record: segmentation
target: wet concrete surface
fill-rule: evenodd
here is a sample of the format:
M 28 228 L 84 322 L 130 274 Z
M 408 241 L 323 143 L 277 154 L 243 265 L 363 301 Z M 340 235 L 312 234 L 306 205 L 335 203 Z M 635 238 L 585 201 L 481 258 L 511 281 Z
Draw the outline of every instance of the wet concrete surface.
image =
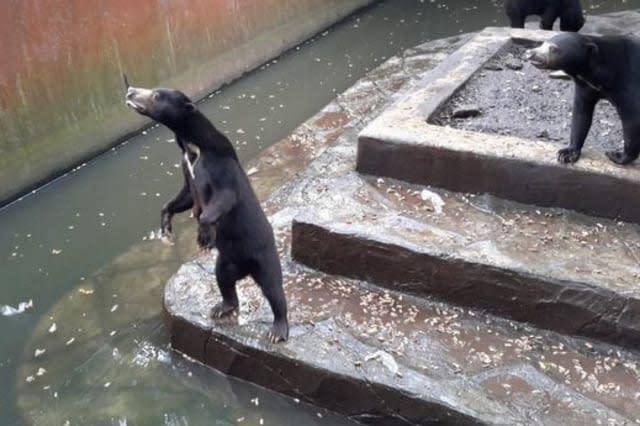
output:
M 291 260 L 291 222 L 305 211 L 316 221 L 354 213 L 354 205 L 370 204 L 373 211 L 400 226 L 386 231 L 404 238 L 416 221 L 433 220 L 428 237 L 445 244 L 461 243 L 471 255 L 505 258 L 502 252 L 509 246 L 515 262 L 528 263 L 537 256 L 545 260 L 554 259 L 547 245 L 562 251 L 586 243 L 579 253 L 595 252 L 598 257 L 601 243 L 610 245 L 617 254 L 628 261 L 633 274 L 637 268 L 632 263 L 634 245 L 625 255 L 623 241 L 635 243 L 636 226 L 602 221 L 559 210 L 536 209 L 491 198 L 457 194 L 354 175 L 356 134 L 386 106 L 408 93 L 419 91 L 420 70 L 425 73 L 468 39 L 462 38 L 421 46 L 375 70 L 375 81 L 364 78 L 281 144 L 273 147 L 253 165 L 252 180 L 262 195 L 268 188 L 258 182 L 285 183 L 265 203 L 273 225 L 284 266 L 285 290 L 290 304 L 291 339 L 285 344 L 269 345 L 263 340 L 272 318 L 268 307 L 257 286 L 248 279 L 240 284 L 240 315 L 214 323 L 207 315 L 211 306 L 219 297 L 215 285 L 213 256 L 206 255 L 184 265 L 165 287 L 164 298 L 173 347 L 223 371 L 344 414 L 363 424 L 400 425 L 489 423 L 494 424 L 631 424 L 640 420 L 640 354 L 587 339 L 566 336 L 493 316 L 482 311 L 461 308 L 309 269 Z M 567 261 L 567 270 L 591 279 L 598 273 L 576 270 L 577 259 Z M 357 214 L 343 226 L 357 228 Z M 474 231 L 486 237 L 468 238 Z M 407 64 L 418 64 L 407 74 Z M 392 92 L 405 81 L 400 93 Z
M 637 287 L 640 275 L 637 252 L 640 247 L 640 226 L 587 217 L 564 210 L 538 209 L 488 196 L 470 196 L 375 178 L 363 179 L 354 173 L 338 179 L 321 179 L 315 187 L 307 188 L 307 202 L 313 206 L 295 219 L 293 226 L 293 257 L 311 267 L 328 273 L 360 279 L 419 296 L 434 296 L 459 305 L 474 306 L 511 318 L 572 335 L 583 335 L 634 348 L 640 347 L 640 291 Z
M 574 83 L 570 80 L 550 78 L 550 71 L 538 69 L 525 59 L 526 48 L 534 47 L 515 42 L 492 59 L 469 80 L 453 99 L 443 106 L 439 114 L 432 119 L 434 123 L 461 129 L 495 134 L 506 135 L 552 143 L 559 148 L 568 145 L 570 133 L 573 104 Z M 602 100 L 597 105 L 590 131 L 584 145 L 602 151 L 623 149 L 622 123 L 614 107 L 607 100 Z M 478 116 L 463 118 L 456 118 L 452 115 L 457 109 L 472 106 L 479 109 Z

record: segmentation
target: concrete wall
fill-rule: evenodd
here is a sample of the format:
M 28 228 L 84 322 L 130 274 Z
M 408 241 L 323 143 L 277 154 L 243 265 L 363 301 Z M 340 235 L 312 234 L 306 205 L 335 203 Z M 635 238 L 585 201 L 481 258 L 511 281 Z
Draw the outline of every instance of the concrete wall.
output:
M 174 86 L 196 98 L 274 56 L 371 1 L 367 0 L 135 0 L 5 0 L 0 3 L 0 151 L 0 205 L 25 191 L 46 181 L 112 145 L 120 138 L 144 124 L 144 120 L 124 107 L 121 72 L 126 71 L 132 83 L 147 86 Z

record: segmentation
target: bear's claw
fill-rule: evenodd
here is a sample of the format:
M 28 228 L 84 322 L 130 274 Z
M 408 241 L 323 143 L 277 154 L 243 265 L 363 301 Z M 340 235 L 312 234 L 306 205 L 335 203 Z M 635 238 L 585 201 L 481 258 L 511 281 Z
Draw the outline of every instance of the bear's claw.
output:
M 557 156 L 558 162 L 562 164 L 571 164 L 576 162 L 580 157 L 581 151 L 573 148 L 565 148 L 558 151 Z
M 238 309 L 238 305 L 234 305 L 223 301 L 215 305 L 211 310 L 210 314 L 211 318 L 215 319 L 219 319 L 232 314 Z
M 280 322 L 275 322 L 270 330 L 267 334 L 267 340 L 271 343 L 276 344 L 274 343 L 284 342 L 288 339 L 289 331 L 289 327 L 287 321 L 278 321 Z

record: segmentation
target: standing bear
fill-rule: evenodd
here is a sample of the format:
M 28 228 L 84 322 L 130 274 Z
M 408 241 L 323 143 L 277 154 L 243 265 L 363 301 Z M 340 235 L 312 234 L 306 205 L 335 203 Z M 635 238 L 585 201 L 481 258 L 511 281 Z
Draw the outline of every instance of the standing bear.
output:
M 581 150 L 591 126 L 595 107 L 602 98 L 610 101 L 617 111 L 621 119 L 624 137 L 624 150 L 610 151 L 606 152 L 607 157 L 615 163 L 623 165 L 633 161 L 640 155 L 640 40 L 632 36 L 589 36 L 572 33 L 560 33 L 538 47 L 528 51 L 527 56 L 534 65 L 542 69 L 562 70 L 573 78 L 575 85 L 570 141 L 569 146 L 558 151 L 558 162 L 563 163 L 574 163 L 580 158 Z
M 219 318 L 236 311 L 239 306 L 235 282 L 250 275 L 259 286 L 269 303 L 274 316 L 273 326 L 268 334 L 268 340 L 274 343 L 287 340 L 289 331 L 287 316 L 287 306 L 282 284 L 282 272 L 272 229 L 229 140 L 213 126 L 190 99 L 180 91 L 162 88 L 148 89 L 129 86 L 125 75 L 126 95 L 126 105 L 138 112 L 166 126 L 174 132 L 176 141 L 183 154 L 184 185 L 176 197 L 167 203 L 161 213 L 161 227 L 163 236 L 171 237 L 171 220 L 173 215 L 191 209 L 198 222 L 198 244 L 205 249 L 218 248 L 218 254 L 215 272 L 222 301 L 213 307 L 211 313 L 212 317 Z
M 516 28 L 524 28 L 526 18 L 530 15 L 536 15 L 541 17 L 540 28 L 546 30 L 551 30 L 556 19 L 560 18 L 560 27 L 561 31 L 569 31 L 576 32 L 581 29 L 585 21 L 580 0 L 505 0 L 505 9 L 506 13 L 509 18 L 511 27 Z

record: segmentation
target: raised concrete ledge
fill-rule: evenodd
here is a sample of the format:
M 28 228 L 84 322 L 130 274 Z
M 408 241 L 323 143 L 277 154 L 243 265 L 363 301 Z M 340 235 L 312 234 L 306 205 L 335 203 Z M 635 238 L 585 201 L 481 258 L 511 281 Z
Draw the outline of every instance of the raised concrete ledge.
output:
M 435 380 L 400 363 L 398 372 L 393 372 L 381 365 L 366 365 L 362 358 L 380 349 L 361 340 L 349 329 L 330 317 L 317 318 L 317 313 L 308 311 L 310 305 L 298 304 L 293 308 L 291 338 L 288 343 L 275 345 L 266 344 L 263 338 L 270 323 L 270 311 L 256 284 L 241 285 L 239 289 L 240 317 L 219 321 L 210 320 L 208 314 L 215 295 L 210 289 L 215 280 L 213 272 L 215 260 L 210 258 L 186 263 L 167 284 L 165 289 L 164 308 L 167 316 L 173 348 L 222 372 L 348 416 L 362 424 L 380 426 L 402 426 L 448 424 L 456 425 L 511 424 L 513 414 L 500 404 L 493 401 L 474 385 L 461 393 L 461 385 L 455 381 Z M 300 292 L 289 283 L 290 292 Z M 289 274 L 288 282 L 296 278 Z
M 631 348 L 640 348 L 640 300 L 580 281 L 566 281 L 518 268 L 507 268 L 491 262 L 477 262 L 459 252 L 445 253 L 432 250 L 415 242 L 405 241 L 403 237 L 393 238 L 394 232 L 392 228 L 377 226 L 369 222 L 365 224 L 358 223 L 310 221 L 307 216 L 293 222 L 292 256 L 296 260 L 312 268 L 328 273 L 371 282 L 395 290 L 421 297 L 434 297 L 454 304 L 479 308 L 517 321 L 528 322 L 539 327 L 570 335 L 580 335 Z
M 430 124 L 430 120 L 449 99 L 491 58 L 515 40 L 531 42 L 539 42 L 553 36 L 553 32 L 489 28 L 482 32 L 427 75 L 420 84 L 420 89 L 398 101 L 362 131 L 359 137 L 357 160 L 357 170 L 362 173 L 396 178 L 415 183 L 432 185 L 451 190 L 474 193 L 487 193 L 525 203 L 566 208 L 593 215 L 640 223 L 640 199 L 633 194 L 640 193 L 640 167 L 633 165 L 622 167 L 609 162 L 602 154 L 585 148 L 580 162 L 570 166 L 558 164 L 556 160 L 557 147 L 539 141 L 461 130 Z

